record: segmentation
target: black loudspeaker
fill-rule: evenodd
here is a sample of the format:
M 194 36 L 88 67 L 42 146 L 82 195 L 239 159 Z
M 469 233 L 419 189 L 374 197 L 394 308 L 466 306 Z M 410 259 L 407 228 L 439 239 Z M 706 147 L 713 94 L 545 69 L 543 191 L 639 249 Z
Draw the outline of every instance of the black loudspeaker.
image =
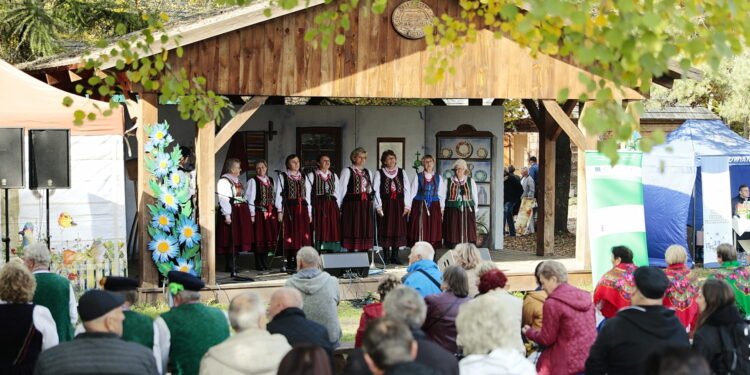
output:
M 361 277 L 367 277 L 369 274 L 369 268 L 370 264 L 367 252 L 355 252 L 351 253 L 329 253 L 321 255 L 322 263 L 324 270 L 333 276 L 340 277 L 354 275 Z
M 0 189 L 21 189 L 25 187 L 24 180 L 24 171 L 23 128 L 0 128 Z
M 36 129 L 29 131 L 29 185 L 30 189 L 51 189 L 70 188 L 70 131 L 67 129 Z

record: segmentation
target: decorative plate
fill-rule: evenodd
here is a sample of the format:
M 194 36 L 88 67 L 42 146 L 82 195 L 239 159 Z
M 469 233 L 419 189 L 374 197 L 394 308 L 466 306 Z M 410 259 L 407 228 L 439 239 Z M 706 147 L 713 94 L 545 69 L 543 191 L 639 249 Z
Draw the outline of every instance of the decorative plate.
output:
M 447 179 L 453 178 L 454 174 L 453 170 L 449 169 L 447 169 L 443 172 L 443 176 Z
M 457 155 L 462 158 L 466 158 L 470 157 L 473 151 L 473 146 L 467 141 L 461 141 L 456 144 L 455 149 Z
M 486 172 L 482 170 L 477 170 L 477 171 L 473 173 L 474 177 L 474 179 L 478 182 L 484 182 L 487 180 L 488 176 L 487 172 Z
M 486 148 L 482 147 L 481 147 L 477 149 L 476 154 L 477 158 L 487 158 L 489 154 L 488 150 Z
M 449 148 L 442 148 L 441 151 L 441 156 L 444 158 L 451 158 L 453 154 L 452 150 Z

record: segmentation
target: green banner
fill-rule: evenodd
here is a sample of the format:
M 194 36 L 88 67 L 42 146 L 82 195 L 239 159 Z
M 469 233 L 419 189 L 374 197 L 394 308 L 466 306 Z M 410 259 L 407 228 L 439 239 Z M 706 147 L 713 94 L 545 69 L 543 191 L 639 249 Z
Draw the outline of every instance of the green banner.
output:
M 642 152 L 618 151 L 620 157 L 616 165 L 612 166 L 609 158 L 595 151 L 586 151 L 586 168 L 588 228 L 591 252 L 592 276 L 594 284 L 611 268 L 611 248 L 620 245 L 629 247 L 634 252 L 634 263 L 639 266 L 648 265 L 648 255 L 646 242 L 645 223 L 643 204 L 642 171 L 641 167 Z

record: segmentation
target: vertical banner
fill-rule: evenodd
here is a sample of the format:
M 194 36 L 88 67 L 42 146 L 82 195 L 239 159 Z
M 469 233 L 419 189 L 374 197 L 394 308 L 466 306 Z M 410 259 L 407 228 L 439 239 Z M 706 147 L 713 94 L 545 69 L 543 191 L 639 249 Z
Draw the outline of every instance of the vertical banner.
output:
M 718 267 L 716 252 L 716 247 L 722 243 L 733 243 L 731 215 L 731 198 L 732 192 L 730 188 L 729 157 L 725 156 L 702 156 L 701 161 L 701 168 L 703 212 L 704 246 L 704 267 Z
M 629 247 L 634 252 L 634 263 L 639 266 L 648 265 L 648 255 L 646 243 L 645 222 L 643 203 L 642 170 L 642 152 L 634 152 L 620 151 L 618 163 L 613 167 L 609 158 L 595 151 L 586 151 L 586 180 L 588 192 L 587 206 L 591 252 L 592 275 L 594 282 L 598 281 L 604 273 L 611 268 L 611 248 L 620 245 Z

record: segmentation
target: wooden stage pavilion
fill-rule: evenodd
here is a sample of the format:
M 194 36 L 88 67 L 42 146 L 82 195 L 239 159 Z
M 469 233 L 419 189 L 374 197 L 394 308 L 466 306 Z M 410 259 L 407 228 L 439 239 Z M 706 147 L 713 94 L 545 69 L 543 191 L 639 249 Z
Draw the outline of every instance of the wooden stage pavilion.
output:
M 539 224 L 537 230 L 537 256 L 551 255 L 554 242 L 555 141 L 563 131 L 580 150 L 595 150 L 597 139 L 569 117 L 573 109 L 585 110 L 585 104 L 570 100 L 560 105 L 554 100 L 561 89 L 568 88 L 570 97 L 577 98 L 587 90 L 579 81 L 579 73 L 589 74 L 567 59 L 544 55 L 532 56 L 529 51 L 507 38 L 496 38 L 491 31 L 480 28 L 476 42 L 465 46 L 462 54 L 453 63 L 456 72 L 435 85 L 424 84 L 426 67 L 431 54 L 424 39 L 407 39 L 394 30 L 391 17 L 399 3 L 393 0 L 382 15 L 371 14 L 362 7 L 354 14 L 344 45 L 318 49 L 303 40 L 306 30 L 313 26 L 316 14 L 336 6 L 313 0 L 309 4 L 289 11 L 274 9 L 270 18 L 262 14 L 268 2 L 220 11 L 166 27 L 170 35 L 182 34 L 183 58 L 170 54 L 172 69 L 185 69 L 189 76 L 206 76 L 206 88 L 244 103 L 234 116 L 219 127 L 212 123 L 196 130 L 199 223 L 202 236 L 201 255 L 204 260 L 202 274 L 208 285 L 206 293 L 218 295 L 243 288 L 261 289 L 278 286 L 280 280 L 218 287 L 214 248 L 216 163 L 215 155 L 246 122 L 266 103 L 283 104 L 282 97 L 312 97 L 311 102 L 330 97 L 389 98 L 427 98 L 438 104 L 445 98 L 468 98 L 470 105 L 481 105 L 483 98 L 494 98 L 491 105 L 500 106 L 506 98 L 520 98 L 540 132 Z M 147 194 L 148 176 L 144 167 L 144 129 L 140 125 L 137 130 L 138 146 L 138 200 L 140 247 L 139 273 L 145 292 L 153 292 L 160 281 L 146 245 L 149 241 L 147 202 L 154 199 Z M 56 86 L 70 90 L 87 75 L 74 72 L 81 66 L 82 54 L 69 55 L 35 62 L 20 67 L 25 71 Z M 585 275 L 590 266 L 586 213 L 585 152 L 578 152 L 578 216 L 576 256 L 566 262 L 573 274 Z M 541 258 L 513 260 L 514 252 L 492 252 L 499 264 L 519 281 L 517 289 L 534 288 L 531 270 L 523 262 Z M 158 92 L 146 92 L 138 86 L 120 82 L 139 94 L 141 113 L 140 124 L 156 123 L 159 115 Z M 458 18 L 461 10 L 456 0 L 423 0 L 437 16 L 445 13 Z M 636 90 L 624 89 L 623 103 L 642 100 L 644 96 Z M 667 86 L 681 75 L 674 71 L 656 82 Z M 496 129 L 488 129 L 499 139 L 503 139 L 503 126 L 500 120 Z M 372 281 L 364 280 L 366 290 L 376 289 Z M 104 64 L 102 70 L 115 70 L 114 63 Z M 348 281 L 342 280 L 342 291 Z

